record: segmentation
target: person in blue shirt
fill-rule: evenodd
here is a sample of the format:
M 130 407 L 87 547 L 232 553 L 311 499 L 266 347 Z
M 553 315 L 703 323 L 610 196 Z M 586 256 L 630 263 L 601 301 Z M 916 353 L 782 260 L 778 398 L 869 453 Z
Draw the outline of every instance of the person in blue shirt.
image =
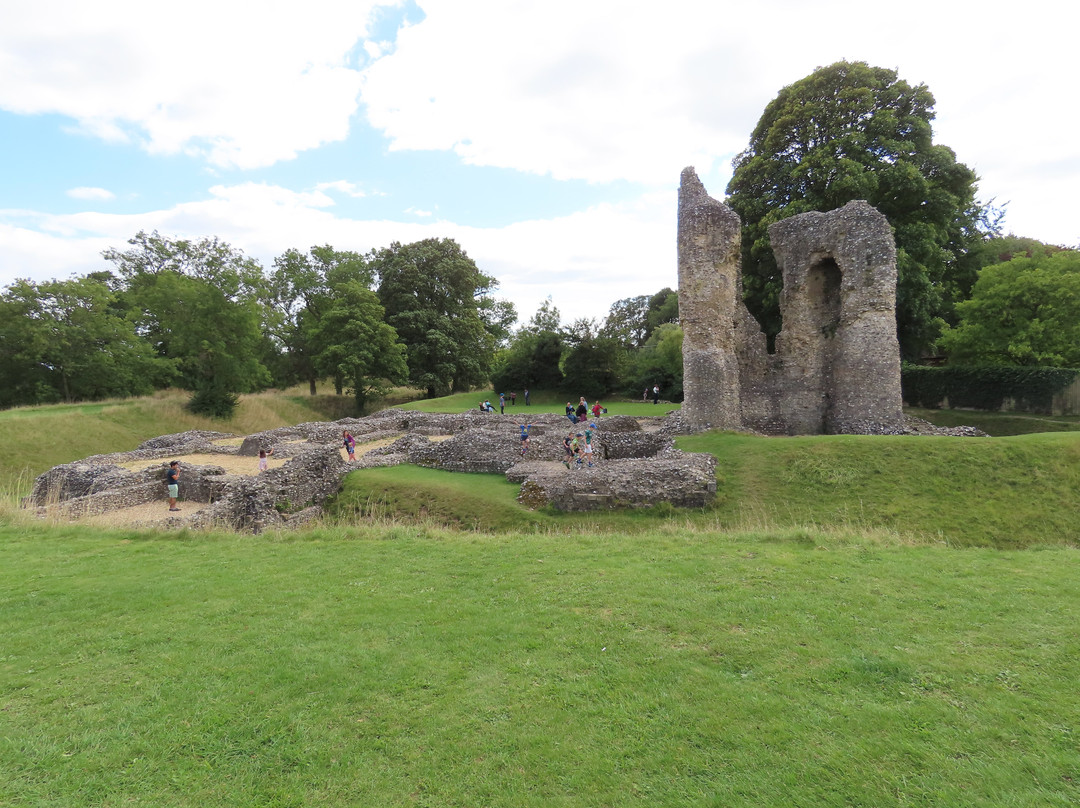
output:
M 176 507 L 178 495 L 178 480 L 180 472 L 179 462 L 174 460 L 170 462 L 165 481 L 168 493 L 169 509 L 170 512 L 178 512 L 180 509 Z

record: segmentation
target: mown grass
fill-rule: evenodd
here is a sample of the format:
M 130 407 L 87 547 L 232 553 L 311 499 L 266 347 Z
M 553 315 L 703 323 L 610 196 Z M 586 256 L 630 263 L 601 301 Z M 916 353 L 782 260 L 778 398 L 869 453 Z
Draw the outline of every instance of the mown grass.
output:
M 710 453 L 717 457 L 718 496 L 711 508 L 682 510 L 661 506 L 634 512 L 567 514 L 529 511 L 516 502 L 517 486 L 507 483 L 501 475 L 461 475 L 409 466 L 353 472 L 333 507 L 336 518 L 346 521 L 371 518 L 486 531 L 531 530 L 629 533 L 662 529 L 790 532 L 804 529 L 838 531 L 855 537 L 873 535 L 888 543 L 1019 548 L 1035 544 L 1080 545 L 1080 434 L 1052 433 L 997 439 L 839 436 L 764 438 L 731 433 L 708 433 L 677 439 L 684 450 Z
M 984 412 L 969 410 L 934 410 L 910 408 L 905 411 L 939 426 L 949 427 L 964 426 L 973 426 L 993 436 L 1008 436 L 1041 432 L 1080 431 L 1080 416 L 1054 416 L 1037 414 L 1010 412 Z
M 590 805 L 857 806 L 1072 806 L 1080 799 L 1079 584 L 1074 549 L 1027 552 L 835 544 L 828 533 L 806 532 L 802 542 L 773 542 L 768 534 L 654 533 L 627 535 L 475 534 L 401 527 L 322 530 L 291 538 L 179 534 L 101 533 L 75 528 L 0 530 L 0 805 L 121 806 L 573 806 Z
M 431 399 L 419 399 L 398 405 L 403 408 L 425 412 L 462 412 L 478 408 L 480 401 L 490 400 L 498 412 L 498 393 L 475 391 Z M 504 414 L 522 418 L 533 413 L 551 413 L 564 414 L 565 404 L 571 400 L 576 408 L 579 397 L 551 391 L 531 391 L 529 407 L 525 407 L 523 395 L 519 392 L 516 404 L 512 405 L 507 398 Z M 661 416 L 674 409 L 679 409 L 681 405 L 663 401 L 658 405 L 638 400 L 628 400 L 615 397 L 611 399 L 601 399 L 602 405 L 608 408 L 610 415 Z

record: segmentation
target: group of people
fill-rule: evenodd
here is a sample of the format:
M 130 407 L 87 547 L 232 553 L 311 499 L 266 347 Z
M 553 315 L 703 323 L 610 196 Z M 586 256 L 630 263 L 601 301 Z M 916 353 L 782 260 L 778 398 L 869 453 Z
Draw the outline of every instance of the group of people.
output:
M 572 429 L 563 440 L 564 452 L 563 464 L 568 469 L 573 467 L 579 469 L 586 465 L 590 468 L 594 467 L 594 453 L 592 443 L 593 432 L 596 428 L 595 424 L 589 423 L 584 427 L 584 431 L 575 433 Z
M 505 414 L 505 408 L 508 399 L 511 406 L 516 405 L 516 401 L 517 395 L 515 391 L 508 393 L 499 393 L 499 408 L 500 414 Z M 494 407 L 489 399 L 480 402 L 479 407 L 482 412 L 495 412 Z M 526 387 L 523 394 L 525 406 L 530 406 L 530 391 Z
M 594 421 L 598 421 L 602 414 L 607 414 L 607 409 L 602 406 L 599 401 L 595 402 L 591 407 L 585 398 L 581 397 L 576 408 L 569 400 L 566 404 L 565 412 L 568 419 L 574 424 L 588 420 L 590 409 L 592 413 Z
M 659 386 L 655 385 L 651 388 L 646 388 L 643 395 L 643 401 L 647 402 L 651 395 L 654 406 L 657 405 L 659 400 Z

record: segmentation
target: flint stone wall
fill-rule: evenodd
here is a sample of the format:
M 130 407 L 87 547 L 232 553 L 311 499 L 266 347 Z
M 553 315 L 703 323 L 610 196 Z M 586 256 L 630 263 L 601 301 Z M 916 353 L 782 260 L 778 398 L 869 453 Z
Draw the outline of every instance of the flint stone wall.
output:
M 895 319 L 896 264 L 894 239 L 887 219 L 864 201 L 851 202 L 835 212 L 802 214 L 769 226 L 770 239 L 784 280 L 780 303 L 783 328 L 776 340 L 776 353 L 767 353 L 765 336 L 743 305 L 740 262 L 741 237 L 735 212 L 708 196 L 692 168 L 683 171 L 679 202 L 680 319 L 684 324 L 684 401 L 681 423 L 686 432 L 710 428 L 751 429 L 769 434 L 898 434 L 903 430 L 899 355 Z
M 569 472 L 562 465 L 564 436 L 584 429 L 553 413 L 531 416 L 530 447 L 523 462 L 518 418 L 481 413 L 433 414 L 388 409 L 367 418 L 303 424 L 249 435 L 238 446 L 220 442 L 231 435 L 194 431 L 155 438 L 128 452 L 97 456 L 56 467 L 38 477 L 26 504 L 44 509 L 59 503 L 62 514 L 74 518 L 166 500 L 165 477 L 169 460 L 186 455 L 207 455 L 209 463 L 182 462 L 181 500 L 209 506 L 168 517 L 167 526 L 212 527 L 254 532 L 310 521 L 320 513 L 322 504 L 340 488 L 342 478 L 352 469 L 409 462 L 450 471 L 504 473 L 518 468 L 513 480 L 560 471 L 542 486 L 545 504 L 570 491 L 573 496 L 564 509 L 634 506 L 664 501 L 676 504 L 702 502 L 710 496 L 707 482 L 699 479 L 694 490 L 688 481 L 674 486 L 655 483 L 657 458 L 669 464 L 682 455 L 673 449 L 670 430 L 643 431 L 637 420 L 624 416 L 604 417 L 592 440 L 598 468 L 571 484 L 565 480 L 583 472 Z M 252 476 L 232 474 L 212 462 L 213 455 L 257 456 L 260 449 L 270 449 L 287 463 Z M 346 428 L 355 436 L 360 452 L 364 443 L 392 438 L 389 444 L 360 455 L 356 463 L 341 460 L 341 434 Z M 145 467 L 130 472 L 119 464 L 145 461 Z M 634 466 L 620 465 L 630 458 L 650 458 Z M 679 480 L 691 473 L 686 471 L 674 475 Z M 693 460 L 688 468 L 696 469 L 701 461 Z M 588 479 L 592 488 L 578 490 Z M 614 482 L 601 483 L 609 473 Z
M 704 507 L 714 498 L 716 491 L 715 460 L 711 455 L 678 452 L 671 455 L 647 459 L 626 459 L 606 461 L 602 466 L 561 473 L 537 470 L 526 473 L 518 500 L 531 508 L 550 506 L 563 511 L 580 511 L 648 507 L 664 502 L 680 507 Z

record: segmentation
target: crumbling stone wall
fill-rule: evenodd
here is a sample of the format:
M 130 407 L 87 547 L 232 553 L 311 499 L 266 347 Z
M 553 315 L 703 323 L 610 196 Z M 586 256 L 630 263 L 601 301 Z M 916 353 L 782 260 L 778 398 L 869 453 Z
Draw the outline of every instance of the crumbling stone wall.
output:
M 769 434 L 896 433 L 903 431 L 899 353 L 895 324 L 896 250 L 888 220 L 864 201 L 852 202 L 837 211 L 798 215 L 769 226 L 770 239 L 784 280 L 780 304 L 783 326 L 773 354 L 767 353 L 765 336 L 742 303 L 740 222 L 734 212 L 708 195 L 691 167 L 683 171 L 679 200 L 679 253 L 680 317 L 684 330 L 684 403 L 680 423 L 684 430 L 749 428 Z

